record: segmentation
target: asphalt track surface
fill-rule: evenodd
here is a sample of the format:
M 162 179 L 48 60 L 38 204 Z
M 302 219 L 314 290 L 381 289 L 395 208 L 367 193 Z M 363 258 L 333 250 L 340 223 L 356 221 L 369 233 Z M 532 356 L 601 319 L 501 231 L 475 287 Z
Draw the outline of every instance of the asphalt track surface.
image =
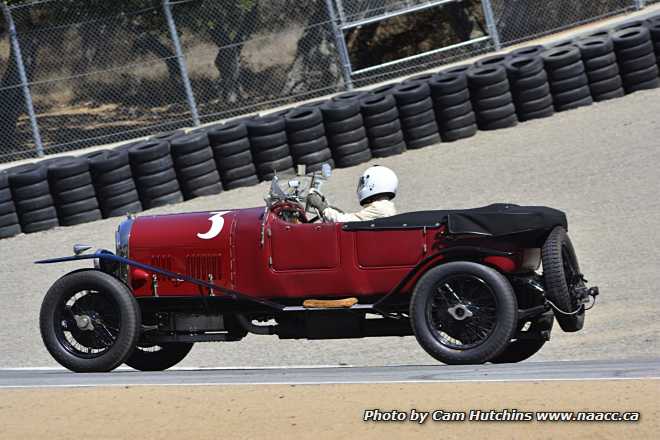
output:
M 289 368 L 235 369 L 177 369 L 164 372 L 140 372 L 124 369 L 108 373 L 74 373 L 64 370 L 14 369 L 0 370 L 0 388 L 82 387 L 103 386 L 166 385 L 234 385 L 279 384 L 295 385 L 308 384 L 343 384 L 396 383 L 512 381 L 575 380 L 656 379 L 660 379 L 660 358 L 647 360 L 625 361 L 589 361 L 535 362 L 501 365 L 455 366 L 438 365 L 429 366 L 347 367 Z
M 660 285 L 660 171 L 660 88 L 518 125 L 514 128 L 480 133 L 469 139 L 429 147 L 335 172 L 324 189 L 331 202 L 347 210 L 356 209 L 355 189 L 358 176 L 368 166 L 376 163 L 392 167 L 400 176 L 400 192 L 396 200 L 399 211 L 476 207 L 498 202 L 551 206 L 567 212 L 570 234 L 587 279 L 602 289 L 597 305 L 588 313 L 584 330 L 573 334 L 562 333 L 556 325 L 551 340 L 532 361 L 652 358 L 660 357 L 660 296 L 657 292 Z M 89 243 L 98 247 L 114 249 L 114 233 L 120 219 L 115 218 L 73 227 L 66 227 L 0 240 L 0 367 L 58 366 L 43 347 L 39 333 L 38 314 L 43 295 L 57 278 L 83 264 L 33 265 L 33 260 L 70 254 L 73 243 Z M 250 335 L 241 342 L 196 345 L 180 367 L 207 367 L 341 365 L 368 366 L 397 365 L 421 365 L 433 362 L 412 337 L 322 341 L 291 340 L 281 341 L 275 337 Z M 267 183 L 235 190 L 174 205 L 140 214 L 228 209 L 262 206 Z

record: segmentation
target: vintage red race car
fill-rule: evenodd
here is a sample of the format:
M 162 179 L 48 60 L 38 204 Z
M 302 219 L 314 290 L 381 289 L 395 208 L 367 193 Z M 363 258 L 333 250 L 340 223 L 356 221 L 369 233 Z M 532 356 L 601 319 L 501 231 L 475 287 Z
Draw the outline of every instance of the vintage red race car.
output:
M 40 261 L 44 264 L 93 258 L 96 267 L 71 272 L 58 279 L 45 295 L 40 314 L 40 329 L 45 346 L 58 363 L 77 372 L 109 371 L 124 363 L 139 370 L 164 370 L 182 361 L 196 342 L 240 340 L 249 333 L 290 338 L 323 339 L 414 335 L 422 347 L 437 360 L 449 364 L 468 364 L 518 362 L 535 354 L 549 338 L 555 317 L 563 331 L 572 332 L 582 329 L 586 310 L 592 306 L 599 289 L 587 287 L 567 232 L 566 216 L 552 208 L 496 204 L 476 209 L 411 212 L 367 222 L 331 223 L 309 213 L 304 203 L 310 188 L 317 190 L 330 173 L 326 167 L 324 173 L 298 177 L 282 189 L 276 176 L 264 207 L 168 215 L 129 217 L 120 224 L 116 237 L 116 253 L 102 249 L 86 255 L 89 246 L 75 245 L 73 256 Z

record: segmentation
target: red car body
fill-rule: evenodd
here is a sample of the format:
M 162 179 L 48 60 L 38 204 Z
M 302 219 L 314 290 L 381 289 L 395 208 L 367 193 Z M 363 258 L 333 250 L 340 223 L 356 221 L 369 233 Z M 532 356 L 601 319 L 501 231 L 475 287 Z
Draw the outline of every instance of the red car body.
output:
M 129 239 L 129 258 L 138 262 L 202 280 L 208 280 L 219 286 L 257 298 L 291 298 L 365 296 L 387 294 L 416 266 L 426 258 L 449 246 L 474 244 L 476 237 L 466 237 L 462 240 L 447 236 L 445 224 L 420 228 L 381 230 L 349 230 L 341 223 L 287 223 L 271 211 L 266 212 L 262 207 L 229 211 L 222 215 L 223 225 L 219 233 L 209 240 L 198 237 L 213 228 L 213 212 L 206 212 L 140 217 L 134 220 Z M 205 288 L 172 278 L 159 278 L 156 293 L 148 272 L 133 266 L 128 272 L 128 281 L 136 297 L 161 296 L 206 296 Z M 480 260 L 502 272 L 510 273 L 538 266 L 539 250 L 525 250 L 512 243 L 479 237 L 479 246 L 509 251 L 511 255 L 480 255 Z M 401 292 L 409 292 L 417 278 L 411 278 Z M 430 266 L 436 264 L 444 256 L 439 255 L 426 263 Z

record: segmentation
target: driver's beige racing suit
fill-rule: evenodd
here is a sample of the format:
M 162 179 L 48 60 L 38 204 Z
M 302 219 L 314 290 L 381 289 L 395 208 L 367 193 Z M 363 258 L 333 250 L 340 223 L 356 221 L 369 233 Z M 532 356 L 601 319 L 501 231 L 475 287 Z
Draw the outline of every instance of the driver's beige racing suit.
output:
M 328 221 L 337 222 L 342 222 L 365 221 L 396 215 L 396 209 L 394 203 L 389 200 L 378 200 L 364 205 L 360 211 L 353 213 L 342 213 L 332 208 L 327 208 L 323 211 L 323 215 Z

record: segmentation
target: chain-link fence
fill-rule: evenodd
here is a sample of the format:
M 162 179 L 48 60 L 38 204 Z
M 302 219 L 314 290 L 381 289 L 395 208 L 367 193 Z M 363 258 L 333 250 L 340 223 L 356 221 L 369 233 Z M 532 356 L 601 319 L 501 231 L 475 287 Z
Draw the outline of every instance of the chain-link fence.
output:
M 158 132 L 223 119 L 374 83 L 423 70 L 643 6 L 659 0 L 398 0 L 309 0 L 301 3 L 288 0 L 122 0 L 110 2 L 102 0 L 7 0 L 0 25 L 0 162 L 125 140 Z

